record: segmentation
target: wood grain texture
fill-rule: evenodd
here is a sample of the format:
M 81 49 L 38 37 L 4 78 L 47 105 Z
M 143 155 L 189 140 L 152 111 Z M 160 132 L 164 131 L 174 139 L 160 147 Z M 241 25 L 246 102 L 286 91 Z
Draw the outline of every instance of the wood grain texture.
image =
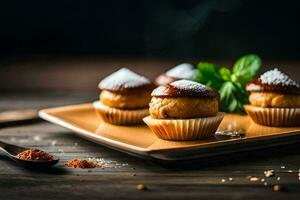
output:
M 50 170 L 42 171 L 33 171 L 16 166 L 12 161 L 0 154 L 0 199 L 101 199 L 223 199 L 299 199 L 300 193 L 300 182 L 298 178 L 298 171 L 300 167 L 300 149 L 298 144 L 250 152 L 241 153 L 198 160 L 173 163 L 160 163 L 136 158 L 95 144 L 75 136 L 69 131 L 46 122 L 37 122 L 39 123 L 0 128 L 0 140 L 30 147 L 40 148 L 56 155 L 61 159 L 58 165 Z M 30 107 L 39 108 L 89 101 L 89 95 L 83 94 L 39 95 L 27 94 L 18 96 L 2 95 L 0 101 L 0 108 L 5 108 L 5 110 Z M 71 169 L 64 167 L 64 163 L 69 159 L 91 157 L 101 158 L 111 162 L 109 167 L 92 169 L 90 173 L 87 169 Z M 269 185 L 265 186 L 261 181 L 251 182 L 245 178 L 249 175 L 265 179 Z M 265 178 L 263 172 L 268 169 L 275 169 L 275 177 Z M 273 192 L 272 185 L 279 183 L 283 188 L 283 192 Z M 140 183 L 145 184 L 149 190 L 141 191 L 136 189 L 136 185 Z M 276 180 L 279 175 L 280 181 Z M 229 178 L 234 179 L 229 182 Z

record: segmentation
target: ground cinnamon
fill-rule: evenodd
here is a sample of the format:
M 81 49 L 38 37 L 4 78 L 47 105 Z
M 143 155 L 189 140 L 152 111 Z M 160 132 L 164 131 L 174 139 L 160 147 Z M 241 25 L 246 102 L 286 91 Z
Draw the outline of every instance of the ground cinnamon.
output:
M 73 159 L 75 160 L 70 160 L 65 164 L 67 167 L 76 168 L 94 168 L 98 165 L 93 161 L 84 160 L 78 159 Z
M 16 155 L 17 158 L 24 160 L 37 160 L 50 161 L 54 160 L 54 157 L 46 152 L 44 151 L 43 151 L 36 149 L 29 149 L 31 150 L 26 150 Z

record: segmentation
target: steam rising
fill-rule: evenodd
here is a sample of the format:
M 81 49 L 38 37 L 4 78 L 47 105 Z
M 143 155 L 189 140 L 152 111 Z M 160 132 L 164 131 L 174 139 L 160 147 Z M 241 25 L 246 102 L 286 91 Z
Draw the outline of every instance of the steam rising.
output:
M 172 5 L 171 2 L 160 2 L 160 6 L 157 6 L 157 10 L 147 10 L 149 16 L 148 21 L 147 28 L 152 31 L 146 31 L 146 41 L 145 39 L 146 48 L 155 48 L 163 54 L 164 54 L 162 49 L 159 48 L 162 46 L 173 46 L 181 40 L 184 40 L 185 43 L 188 43 L 189 38 L 193 37 L 209 20 L 209 16 L 216 12 L 228 12 L 236 8 L 241 5 L 241 0 L 224 1 L 220 0 L 205 0 L 201 1 L 192 1 L 193 3 L 186 1 L 182 2 L 182 7 L 179 8 Z M 153 27 L 161 27 L 157 30 L 155 35 L 147 33 L 153 33 Z M 166 38 L 173 40 L 171 44 L 165 44 Z M 186 44 L 189 45 L 194 45 L 192 44 Z

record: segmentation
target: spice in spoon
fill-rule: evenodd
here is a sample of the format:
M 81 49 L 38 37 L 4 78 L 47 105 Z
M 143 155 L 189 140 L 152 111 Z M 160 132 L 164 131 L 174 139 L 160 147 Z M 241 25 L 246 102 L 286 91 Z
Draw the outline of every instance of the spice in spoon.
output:
M 54 157 L 48 153 L 44 151 L 37 149 L 29 149 L 31 150 L 26 150 L 16 155 L 17 158 L 24 160 L 33 160 L 46 161 L 50 161 L 54 160 Z

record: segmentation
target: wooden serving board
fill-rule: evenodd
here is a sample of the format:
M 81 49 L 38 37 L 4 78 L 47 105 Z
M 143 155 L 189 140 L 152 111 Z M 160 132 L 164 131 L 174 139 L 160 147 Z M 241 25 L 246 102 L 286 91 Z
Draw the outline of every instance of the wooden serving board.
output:
M 231 129 L 238 130 L 243 130 L 246 134 L 242 137 L 214 137 L 207 139 L 195 141 L 184 141 L 182 142 L 162 140 L 157 138 L 146 125 L 134 126 L 118 126 L 105 123 L 98 118 L 91 103 L 75 105 L 46 109 L 40 111 L 39 116 L 48 121 L 74 131 L 76 134 L 89 140 L 126 153 L 141 157 L 172 161 L 192 159 L 216 155 L 269 147 L 293 143 L 300 141 L 300 127 L 291 127 L 283 128 L 267 127 L 254 124 L 248 116 L 229 114 L 226 115 L 219 128 L 219 131 Z
M 4 127 L 9 126 L 23 124 L 33 122 L 40 120 L 38 116 L 38 110 L 36 109 L 28 109 L 26 110 L 18 110 L 6 111 L 0 112 L 0 127 Z

